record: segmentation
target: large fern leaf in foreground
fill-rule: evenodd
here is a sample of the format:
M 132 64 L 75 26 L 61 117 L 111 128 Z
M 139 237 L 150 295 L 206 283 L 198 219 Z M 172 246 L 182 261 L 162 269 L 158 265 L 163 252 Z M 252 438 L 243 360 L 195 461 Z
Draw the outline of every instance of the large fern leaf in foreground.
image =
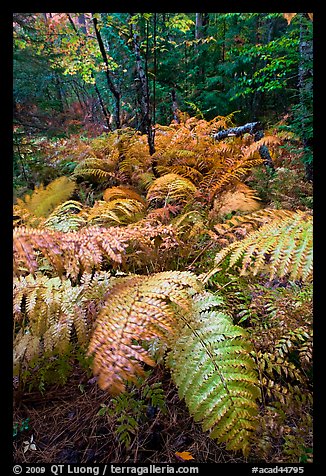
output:
M 175 342 L 167 360 L 168 365 L 172 371 L 172 377 L 178 388 L 180 398 L 184 398 L 190 413 L 196 421 L 200 421 L 204 431 L 209 430 L 211 438 L 216 438 L 221 442 L 225 442 L 228 450 L 242 450 L 245 455 L 249 454 L 251 436 L 256 427 L 258 409 L 255 401 L 259 394 L 257 377 L 254 368 L 254 362 L 250 355 L 251 347 L 245 331 L 241 328 L 232 324 L 230 316 L 212 309 L 215 304 L 211 297 L 198 302 L 193 313 L 184 315 L 182 319 L 184 323 L 179 337 Z
M 148 353 L 141 345 L 142 341 L 150 340 L 158 337 L 167 341 L 174 332 L 175 306 L 187 312 L 191 308 L 190 290 L 197 291 L 201 290 L 201 285 L 193 273 L 175 271 L 158 273 L 152 276 L 140 276 L 134 275 L 116 279 L 116 284 L 110 291 L 106 302 L 96 322 L 96 327 L 89 346 L 89 353 L 94 355 L 94 373 L 99 376 L 98 383 L 101 388 L 108 390 L 112 395 L 124 391 L 126 381 L 134 381 L 136 376 L 143 373 L 141 362 L 152 366 L 156 364 Z

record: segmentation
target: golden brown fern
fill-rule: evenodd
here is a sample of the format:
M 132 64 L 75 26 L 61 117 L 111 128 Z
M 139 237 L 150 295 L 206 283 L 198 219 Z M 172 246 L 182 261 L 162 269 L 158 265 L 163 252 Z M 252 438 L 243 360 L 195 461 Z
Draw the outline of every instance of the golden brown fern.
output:
M 174 237 L 173 229 L 159 224 L 155 225 L 145 222 L 141 222 L 137 225 L 130 225 L 123 228 L 113 227 L 106 228 L 93 226 L 83 228 L 75 232 L 63 232 L 52 230 L 21 227 L 15 228 L 13 244 L 14 256 L 14 272 L 18 275 L 35 272 L 38 268 L 40 259 L 45 258 L 56 273 L 60 276 L 65 274 L 75 279 L 80 274 L 101 268 L 105 257 L 112 265 L 122 263 L 127 253 L 133 252 L 133 250 L 143 250 L 145 254 L 156 248 L 155 237 L 159 238 L 163 245 L 170 246 L 174 243 L 177 244 Z
M 171 200 L 178 201 L 185 201 L 195 193 L 197 189 L 193 183 L 190 180 L 175 174 L 170 173 L 158 178 L 151 185 L 148 190 L 147 197 L 146 197 L 148 201 L 160 200 L 171 201 Z
M 154 362 L 146 350 L 142 347 L 141 342 L 158 337 L 166 340 L 168 334 L 173 333 L 173 324 L 175 312 L 173 304 L 178 305 L 186 311 L 190 309 L 189 288 L 200 290 L 201 286 L 196 277 L 190 273 L 172 272 L 165 272 L 150 276 L 128 276 L 117 280 L 117 284 L 111 289 L 107 300 L 96 322 L 96 327 L 89 346 L 89 353 L 94 354 L 94 373 L 99 376 L 98 383 L 101 388 L 109 390 L 113 394 L 119 393 L 125 389 L 125 382 L 135 380 L 136 376 L 143 374 L 141 362 L 154 366 Z
M 135 381 L 137 376 L 143 374 L 143 364 L 155 365 L 152 355 L 144 347 L 144 342 L 159 338 L 171 348 L 166 364 L 171 368 L 173 379 L 178 387 L 180 397 L 185 399 L 190 412 L 197 421 L 201 421 L 204 430 L 210 430 L 210 436 L 227 443 L 228 449 L 241 450 L 248 455 L 251 435 L 256 426 L 257 405 L 255 401 L 259 394 L 257 376 L 254 370 L 254 362 L 249 354 L 251 349 L 246 331 L 232 324 L 231 318 L 212 309 L 221 304 L 221 300 L 209 293 L 201 293 L 202 288 L 196 277 L 190 273 L 182 272 L 165 272 L 149 276 L 128 276 L 116 279 L 116 284 L 110 288 L 107 299 L 96 322 L 96 326 L 89 348 L 89 353 L 94 355 L 94 372 L 98 377 L 98 385 L 112 394 L 123 392 L 127 381 Z
M 261 208 L 260 199 L 257 195 L 256 192 L 241 182 L 236 182 L 233 186 L 220 193 L 214 201 L 213 208 L 210 213 L 210 218 L 213 219 L 217 218 L 219 219 L 228 214 L 236 211 L 245 212 L 252 212 Z
M 91 157 L 85 159 L 76 166 L 74 170 L 73 176 L 77 178 L 79 177 L 88 180 L 93 181 L 96 183 L 105 181 L 115 176 L 114 171 L 114 165 L 110 161 L 106 161 L 101 159 Z
M 144 205 L 146 205 L 146 201 L 138 192 L 131 188 L 127 186 L 116 186 L 114 187 L 108 188 L 104 190 L 103 195 L 103 200 L 106 201 L 114 200 L 119 199 L 127 199 L 136 200 L 140 202 Z
M 144 217 L 145 211 L 145 205 L 140 201 L 135 199 L 123 198 L 116 199 L 113 199 L 109 201 L 99 201 L 95 202 L 94 206 L 89 210 L 87 220 L 88 225 L 106 226 L 125 225 L 138 221 Z

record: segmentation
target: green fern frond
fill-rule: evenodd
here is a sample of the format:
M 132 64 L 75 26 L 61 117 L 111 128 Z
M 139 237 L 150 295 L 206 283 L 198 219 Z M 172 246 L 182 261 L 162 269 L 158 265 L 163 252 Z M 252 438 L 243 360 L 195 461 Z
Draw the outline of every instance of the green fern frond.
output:
M 240 275 L 251 273 L 256 276 L 258 272 L 266 272 L 272 280 L 275 276 L 282 277 L 288 275 L 290 279 L 294 281 L 298 279 L 307 280 L 311 279 L 313 266 L 313 223 L 312 216 L 305 212 L 299 211 L 287 213 L 287 217 L 282 216 L 271 221 L 262 226 L 259 230 L 251 232 L 246 238 L 241 241 L 232 243 L 217 254 L 215 258 L 215 264 L 217 265 L 223 261 L 228 255 L 230 259 L 228 267 L 239 266 Z M 216 272 L 219 268 L 215 268 L 205 276 L 204 283 Z
M 186 200 L 195 193 L 197 189 L 193 183 L 189 180 L 176 174 L 170 173 L 160 177 L 153 182 L 149 189 L 146 197 L 148 201 L 170 199 L 180 201 Z
M 249 454 L 250 439 L 257 426 L 257 419 L 258 409 L 255 400 L 259 396 L 258 381 L 255 371 L 255 363 L 250 355 L 251 347 L 247 333 L 241 328 L 232 324 L 231 318 L 222 312 L 214 310 L 215 306 L 220 306 L 221 301 L 214 296 L 210 296 L 206 294 L 197 303 L 191 314 L 182 314 L 181 321 L 183 326 L 168 356 L 167 363 L 172 371 L 172 377 L 178 388 L 180 398 L 184 398 L 190 413 L 196 421 L 200 421 L 204 431 L 210 430 L 210 437 L 216 438 L 221 442 L 225 442 L 228 450 L 242 450 L 245 455 Z

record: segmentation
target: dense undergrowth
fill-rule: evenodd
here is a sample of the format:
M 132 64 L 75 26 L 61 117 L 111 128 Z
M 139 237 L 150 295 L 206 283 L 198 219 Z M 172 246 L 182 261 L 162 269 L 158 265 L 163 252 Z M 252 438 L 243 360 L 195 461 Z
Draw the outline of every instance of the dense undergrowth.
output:
M 312 188 L 300 163 L 300 142 L 295 136 L 286 136 L 274 128 L 257 142 L 251 134 L 215 141 L 212 133 L 232 126 L 232 115 L 208 121 L 185 117 L 182 123 L 156 127 L 155 155 L 149 156 L 147 138 L 129 127 L 94 138 L 74 136 L 62 140 L 20 136 L 19 154 L 24 158 L 24 168 L 15 172 L 14 239 L 14 318 L 15 460 L 19 462 L 149 462 L 180 462 L 177 452 L 189 451 L 196 462 L 250 461 L 299 463 L 312 462 Z M 266 165 L 258 152 L 266 144 L 272 157 L 274 169 Z M 60 436 L 59 420 L 69 429 L 66 439 Z M 33 435 L 35 448 L 24 444 Z

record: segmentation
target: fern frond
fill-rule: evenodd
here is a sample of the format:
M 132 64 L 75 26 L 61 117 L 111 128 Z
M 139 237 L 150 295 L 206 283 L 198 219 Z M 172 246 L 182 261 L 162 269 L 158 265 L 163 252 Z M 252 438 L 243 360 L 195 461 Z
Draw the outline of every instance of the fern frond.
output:
M 93 157 L 85 159 L 76 166 L 73 173 L 73 177 L 79 177 L 97 182 L 105 181 L 111 177 L 114 177 L 113 166 L 111 162 L 96 158 Z
M 196 169 L 196 168 L 189 165 L 183 165 L 179 164 L 181 165 L 177 165 L 169 167 L 157 167 L 158 172 L 161 173 L 166 173 L 164 174 L 171 173 L 176 174 L 182 177 L 188 178 L 190 180 L 195 184 L 199 184 L 202 180 L 204 176 L 203 175 L 200 171 Z
M 261 208 L 260 199 L 256 194 L 256 192 L 241 182 L 237 182 L 230 190 L 223 191 L 214 201 L 213 208 L 211 212 L 211 217 L 216 217 L 220 218 L 230 213 L 238 211 L 245 212 L 252 212 L 257 210 Z
M 162 225 L 154 225 L 139 222 L 122 228 L 114 227 L 86 227 L 74 232 L 63 232 L 45 229 L 35 229 L 23 227 L 15 228 L 13 236 L 14 264 L 14 273 L 20 275 L 35 272 L 39 266 L 39 259 L 46 258 L 51 266 L 60 277 L 65 273 L 70 277 L 75 279 L 80 274 L 90 272 L 94 269 L 100 270 L 104 257 L 114 264 L 122 263 L 127 251 L 127 247 L 131 247 L 131 252 L 135 250 L 142 250 L 147 253 L 155 248 L 155 237 L 160 237 L 162 245 L 171 246 L 175 242 L 173 229 Z
M 14 209 L 15 213 L 20 216 L 22 212 L 23 214 L 22 218 L 30 225 L 33 223 L 32 218 L 48 217 L 53 210 L 59 205 L 68 199 L 74 191 L 76 186 L 75 182 L 64 176 L 62 176 L 54 180 L 45 187 L 41 185 L 35 189 L 31 195 L 26 195 L 24 200 L 18 199 Z
M 206 294 L 196 304 L 191 314 L 184 314 L 181 318 L 183 326 L 168 356 L 167 363 L 172 371 L 172 377 L 178 388 L 180 398 L 184 398 L 190 413 L 196 421 L 200 421 L 204 431 L 210 430 L 210 436 L 226 443 L 227 450 L 242 450 L 246 456 L 249 452 L 250 438 L 257 425 L 256 417 L 259 412 L 255 400 L 259 395 L 258 382 L 257 376 L 254 370 L 255 364 L 250 355 L 251 347 L 247 333 L 241 328 L 232 324 L 231 318 L 222 312 L 214 310 L 215 306 L 220 306 L 220 300 Z
M 14 280 L 14 317 L 16 322 L 20 323 L 22 327 L 15 338 L 15 350 L 17 354 L 17 362 L 23 359 L 28 362 L 34 356 L 35 352 L 22 355 L 21 350 L 28 342 L 35 347 L 37 341 L 47 351 L 65 352 L 70 341 L 72 330 L 75 329 L 78 343 L 84 346 L 89 340 L 92 322 L 87 319 L 86 310 L 81 304 L 80 298 L 84 287 L 80 286 L 73 287 L 70 281 L 57 278 L 48 278 L 44 276 L 33 277 L 29 275 Z M 37 354 L 41 353 L 40 345 L 37 349 Z M 26 304 L 22 310 L 23 297 Z
M 223 249 L 216 255 L 215 260 L 216 266 L 228 256 L 230 257 L 229 267 L 240 265 L 240 275 L 244 275 L 250 273 L 254 275 L 261 271 L 266 272 L 272 280 L 275 276 L 282 277 L 288 275 L 291 280 L 298 280 L 296 279 L 308 280 L 312 278 L 313 258 L 312 228 L 313 224 L 312 216 L 305 212 L 299 211 L 294 212 L 288 212 L 286 218 L 283 217 L 277 218 L 262 226 L 259 230 L 251 232 L 246 238 L 239 242 L 235 242 Z M 205 281 L 219 269 L 215 268 L 206 276 Z
M 89 346 L 89 353 L 94 354 L 94 373 L 99 376 L 98 384 L 103 389 L 107 389 L 113 394 L 119 393 L 124 390 L 126 381 L 134 381 L 137 375 L 143 375 L 142 362 L 154 366 L 154 362 L 147 351 L 141 345 L 141 341 L 146 341 L 159 337 L 166 341 L 168 333 L 173 333 L 173 326 L 175 311 L 172 304 L 182 308 L 184 312 L 189 311 L 191 304 L 189 289 L 200 290 L 201 286 L 195 276 L 186 272 L 164 272 L 151 276 L 129 276 L 117 279 L 117 284 L 110 291 L 106 302 L 96 322 L 96 327 Z
M 86 218 L 87 214 L 85 208 L 79 201 L 70 200 L 65 202 L 57 207 L 55 209 L 43 223 L 42 226 L 51 229 L 65 232 L 77 230 L 86 225 L 88 220 Z
M 176 232 L 181 239 L 184 240 L 190 239 L 194 237 L 198 238 L 199 236 L 204 234 L 208 232 L 208 229 L 205 223 L 205 220 L 202 214 L 195 210 L 191 210 L 191 211 L 183 213 L 171 221 L 171 225 L 175 228 Z
M 279 137 L 266 135 L 257 141 L 253 142 L 250 145 L 244 149 L 243 154 L 242 153 L 243 158 L 248 159 L 252 157 L 262 146 L 267 146 L 271 147 L 271 146 L 280 144 L 281 141 Z
M 89 212 L 88 219 L 88 224 L 91 225 L 104 226 L 126 225 L 137 221 L 144 217 L 145 209 L 143 203 L 138 200 L 132 199 L 125 199 L 119 198 L 117 199 L 113 199 L 109 201 L 97 201 Z
M 29 361 L 41 354 L 41 345 L 39 336 L 35 336 L 31 334 L 27 327 L 24 331 L 22 330 L 19 331 L 16 336 L 13 343 L 13 368 L 14 374 L 18 373 L 18 369 L 23 361 L 29 362 Z
M 104 191 L 103 196 L 103 200 L 105 201 L 109 201 L 119 199 L 127 199 L 136 200 L 140 202 L 144 205 L 146 205 L 146 203 L 145 199 L 134 190 L 129 187 L 125 186 L 118 186 L 114 187 L 108 188 Z
M 189 180 L 176 174 L 171 173 L 161 176 L 153 182 L 149 189 L 146 197 L 148 201 L 170 199 L 178 201 L 183 201 L 185 200 L 195 193 L 197 189 L 193 183 Z
M 215 167 L 215 165 L 206 175 L 201 184 L 201 188 L 209 190 L 209 200 L 213 200 L 216 194 L 228 185 L 241 180 L 253 166 L 261 165 L 264 161 L 260 158 L 251 158 L 249 157 L 236 155 L 235 158 L 227 158 L 224 163 Z

